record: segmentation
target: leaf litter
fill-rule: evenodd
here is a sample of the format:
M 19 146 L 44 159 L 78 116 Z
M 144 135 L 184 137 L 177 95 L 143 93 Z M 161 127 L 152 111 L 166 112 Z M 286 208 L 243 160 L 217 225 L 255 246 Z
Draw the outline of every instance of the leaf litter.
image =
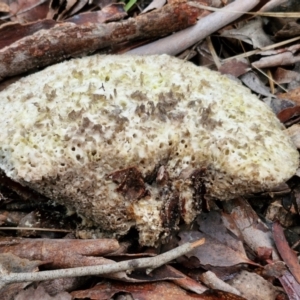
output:
M 282 194 L 271 192 L 223 202 L 203 203 L 204 211 L 190 228 L 180 225 L 180 230 L 160 249 L 171 249 L 179 244 L 205 237 L 205 244 L 173 262 L 169 269 L 157 269 L 156 273 L 142 270 L 102 278 L 96 277 L 70 278 L 56 279 L 35 285 L 28 283 L 12 283 L 0 289 L 4 299 L 71 299 L 71 297 L 97 299 L 110 299 L 121 294 L 136 299 L 218 299 L 272 299 L 280 297 L 300 298 L 298 252 L 300 248 L 297 242 L 292 243 L 284 238 L 284 231 L 277 221 L 271 226 L 277 215 L 280 223 L 294 232 L 294 236 L 299 242 L 299 176 L 295 175 L 288 183 L 289 189 Z M 299 26 L 295 18 L 284 18 L 277 13 L 300 12 L 300 8 L 296 1 L 264 1 L 265 7 L 257 3 L 253 15 L 242 14 L 243 20 L 235 21 L 229 18 L 226 24 L 217 19 L 210 10 L 203 12 L 217 25 L 212 28 L 205 23 L 208 29 L 196 37 L 185 34 L 184 46 L 174 52 L 175 45 L 183 42 L 180 33 L 167 37 L 158 44 L 150 45 L 148 36 L 144 38 L 145 45 L 135 51 L 178 53 L 182 51 L 196 63 L 201 61 L 201 48 L 193 43 L 209 35 L 221 65 L 215 67 L 212 60 L 208 63 L 211 68 L 234 76 L 245 83 L 253 92 L 268 98 L 265 102 L 270 104 L 282 122 L 288 127 L 286 131 L 298 148 L 300 147 L 299 110 L 299 41 L 290 39 L 299 35 Z M 68 213 L 71 217 L 75 214 L 50 204 L 39 209 L 48 211 L 61 210 L 61 221 L 48 221 L 47 214 L 38 214 L 42 220 L 35 224 L 35 218 L 23 217 L 36 215 L 35 201 L 38 197 L 34 193 L 22 191 L 2 178 L 1 191 L 1 226 L 17 226 L 14 231 L 1 230 L 0 264 L 2 273 L 35 272 L 52 269 L 90 265 L 127 260 L 125 256 L 109 256 L 119 250 L 115 247 L 100 251 L 107 243 L 117 245 L 115 240 L 100 239 L 89 242 L 97 251 L 79 252 L 87 241 L 74 239 L 76 236 L 93 237 L 93 233 L 86 232 L 76 217 L 72 222 L 62 216 Z M 0 1 L 0 47 L 9 49 L 22 44 L 23 39 L 43 30 L 46 38 L 52 27 L 73 20 L 75 24 L 121 22 L 127 16 L 121 5 L 115 5 L 113 1 L 67 1 L 57 6 L 46 1 Z M 141 248 L 136 241 L 136 233 L 132 232 L 126 237 L 128 245 L 124 251 L 130 255 L 151 254 L 151 248 Z M 122 45 L 107 44 L 106 51 L 122 52 L 136 45 L 125 33 Z M 26 234 L 31 239 L 17 239 L 21 231 L 17 227 L 34 225 L 49 228 L 44 233 L 28 230 Z M 137 1 L 128 13 L 131 17 L 139 15 L 151 2 Z M 291 194 L 292 209 L 288 210 L 284 203 L 286 193 Z M 60 222 L 74 233 L 55 233 L 55 229 L 61 229 Z M 220 8 L 220 1 L 206 1 L 206 6 Z M 272 12 L 271 16 L 255 16 L 255 12 L 260 10 Z M 160 7 L 164 4 L 154 1 L 152 8 Z M 17 73 L 24 74 L 28 68 L 21 68 Z M 243 10 L 243 4 L 234 1 L 237 6 Z M 69 235 L 70 239 L 52 239 Z M 276 208 L 277 212 L 270 213 L 270 207 Z M 238 55 L 243 55 L 247 59 L 239 60 Z M 35 68 L 44 65 L 37 61 Z M 199 13 L 199 24 L 204 21 Z M 235 291 L 239 296 L 235 296 L 228 291 Z M 152 253 L 160 253 L 159 247 Z M 17 22 L 10 25 L 6 20 Z M 0 75 L 3 80 L 11 78 Z M 7 265 L 7 254 L 11 265 Z M 216 291 L 219 286 L 224 292 Z M 287 45 L 279 45 L 287 40 Z M 264 75 L 256 68 L 264 70 Z M 172 49 L 166 51 L 166 45 Z M 38 240 L 31 237 L 43 237 Z M 19 268 L 13 267 L 14 262 Z M 146 17 L 143 22 L 149 22 Z M 119 281 L 109 281 L 114 278 Z

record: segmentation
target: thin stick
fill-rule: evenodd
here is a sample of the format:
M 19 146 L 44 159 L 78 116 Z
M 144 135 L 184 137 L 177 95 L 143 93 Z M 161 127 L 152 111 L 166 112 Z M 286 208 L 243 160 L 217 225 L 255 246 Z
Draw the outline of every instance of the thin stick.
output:
M 245 12 L 250 10 L 256 6 L 259 2 L 259 0 L 250 0 L 246 1 L 242 0 L 237 0 L 221 9 L 199 20 L 197 24 L 187 29 L 185 29 L 172 35 L 154 42 L 129 51 L 126 53 L 133 54 L 143 55 L 158 54 L 163 54 L 176 55 L 201 40 L 242 16 Z M 230 14 L 231 11 L 243 11 L 243 12 Z M 191 2 L 190 5 L 194 5 Z
M 204 238 L 191 243 L 186 243 L 180 246 L 162 254 L 158 255 L 154 257 L 134 259 L 117 263 L 103 265 L 72 268 L 68 269 L 64 269 L 49 271 L 45 271 L 34 273 L 11 273 L 7 275 L 1 275 L 0 282 L 0 288 L 7 284 L 19 282 L 28 282 L 49 280 L 61 278 L 85 276 L 90 275 L 100 275 L 114 273 L 122 271 L 131 271 L 137 269 L 145 268 L 149 268 L 153 269 L 163 265 L 189 252 L 199 246 L 205 243 L 205 239 Z

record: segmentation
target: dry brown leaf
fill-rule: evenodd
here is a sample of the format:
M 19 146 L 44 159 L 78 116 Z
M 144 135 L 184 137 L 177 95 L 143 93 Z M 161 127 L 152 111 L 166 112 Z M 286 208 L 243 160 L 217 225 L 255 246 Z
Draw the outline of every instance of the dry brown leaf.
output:
M 162 282 L 142 284 L 124 284 L 116 282 L 106 282 L 97 284 L 94 288 L 87 290 L 72 292 L 72 296 L 77 299 L 82 299 L 89 298 L 95 300 L 107 300 L 112 298 L 116 294 L 120 292 L 125 292 L 131 294 L 134 300 L 183 300 L 181 299 L 188 300 L 196 299 L 207 300 L 241 300 L 245 298 L 243 298 L 229 293 L 218 291 L 208 291 L 201 295 L 190 293 L 182 289 L 176 285 L 172 283 L 166 282 Z
M 286 93 L 283 93 L 277 94 L 277 98 L 278 97 L 282 99 L 287 99 L 293 101 L 298 105 L 300 105 L 300 88 L 296 88 L 296 89 L 291 90 Z
M 232 279 L 228 281 L 230 285 L 240 291 L 242 296 L 249 300 L 274 300 L 278 293 L 275 287 L 271 283 L 264 279 L 260 276 L 254 273 L 251 273 L 247 271 L 242 271 L 236 276 Z
M 283 260 L 286 264 L 290 271 L 293 275 L 297 281 L 299 284 L 300 282 L 300 266 L 298 260 L 298 258 L 294 251 L 290 248 L 286 239 L 282 228 L 278 222 L 275 222 L 272 227 L 274 240 L 276 244 L 276 246 Z
M 18 0 L 16 1 L 11 1 L 10 6 L 10 10 L 12 15 L 14 15 L 10 18 L 14 21 L 21 23 L 34 22 L 40 19 L 45 19 L 47 15 L 49 3 L 49 0 L 42 1 L 38 0 Z
M 272 249 L 272 256 L 274 260 L 278 259 L 279 257 L 273 241 L 271 233 L 268 228 L 258 217 L 256 213 L 249 204 L 246 199 L 242 198 L 231 200 L 223 203 L 225 212 L 222 217 L 227 219 L 228 228 L 230 231 L 230 225 L 232 224 L 236 226 L 239 230 L 242 236 L 244 241 L 253 251 L 257 252 L 259 247 L 264 247 Z
M 267 35 L 263 29 L 263 22 L 261 18 L 258 17 L 246 23 L 245 23 L 243 27 L 236 29 L 224 30 L 221 35 L 221 36 L 225 37 L 238 39 L 245 42 L 249 44 L 252 44 L 254 49 L 258 48 L 262 48 L 269 45 L 273 43 L 269 36 Z
M 52 239 L 51 239 L 0 239 L 0 253 L 12 253 L 20 257 L 24 258 L 49 262 L 49 266 L 53 268 L 68 268 L 81 266 L 98 265 L 111 263 L 114 261 L 99 257 L 94 257 L 97 256 L 103 255 L 117 250 L 119 246 L 118 242 L 113 239 L 83 240 Z
M 244 74 L 249 71 L 249 63 L 246 59 L 242 58 L 240 59 L 234 59 L 224 62 L 219 69 L 219 71 L 223 74 L 228 74 L 238 77 Z
M 300 49 L 300 44 L 298 44 L 285 48 L 276 50 L 272 50 L 261 52 L 260 54 L 264 56 L 257 61 L 253 62 L 252 65 L 255 68 L 267 68 L 294 64 L 300 61 L 300 56 L 298 53 L 299 47 Z
M 274 97 L 272 93 L 270 93 L 270 89 L 264 84 L 258 75 L 254 72 L 248 72 L 240 77 L 241 81 L 254 92 L 261 95 L 268 97 Z
M 208 213 L 202 213 L 198 216 L 197 221 L 199 226 L 199 230 L 204 233 L 217 240 L 221 243 L 242 254 L 246 257 L 246 253 L 242 241 L 226 228 L 222 219 L 221 213 L 218 211 L 211 211 Z
M 106 6 L 100 11 L 90 12 L 78 14 L 66 20 L 66 22 L 71 22 L 80 25 L 87 23 L 104 23 L 121 20 L 123 18 L 127 16 L 127 14 L 124 8 L 124 4 L 120 3 L 116 3 L 108 6 Z
M 202 248 L 192 250 L 185 256 L 189 259 L 188 262 L 184 262 L 184 264 L 192 268 L 196 268 L 200 266 L 211 266 L 226 267 L 244 263 L 256 265 L 252 261 L 247 258 L 244 254 L 234 250 L 226 245 L 221 243 L 217 240 L 203 233 L 196 231 L 191 230 L 189 231 L 183 231 L 179 233 L 181 240 L 179 244 L 182 244 L 186 242 L 191 242 L 205 237 L 205 244 L 200 247 Z
M 11 253 L 0 254 L 0 276 L 11 273 L 11 272 L 15 273 L 22 272 L 34 272 L 38 271 L 38 267 L 44 263 L 38 260 L 33 260 L 23 259 Z M 30 283 L 26 282 L 24 283 L 15 283 L 6 285 L 1 288 L 0 289 L 1 300 L 9 300 L 16 299 L 13 297 Z
M 81 10 L 85 8 L 85 6 L 89 4 L 91 1 L 86 0 L 77 0 L 74 6 L 69 10 L 67 15 L 66 18 L 74 15 L 78 13 L 80 13 Z M 92 1 L 93 2 L 93 5 L 95 5 L 94 1 Z M 94 7 L 93 8 L 94 10 Z
M 280 281 L 283 287 L 289 298 L 290 299 L 300 299 L 300 285 L 296 280 L 295 278 L 290 272 L 286 271 L 283 276 L 279 278 Z
M 280 84 L 289 83 L 292 81 L 299 81 L 300 79 L 300 75 L 299 73 L 295 71 L 289 70 L 282 68 L 278 67 L 280 68 L 276 68 L 276 70 L 273 75 L 273 78 L 276 83 Z M 284 97 L 284 94 L 281 95 Z M 278 97 L 280 97 L 279 94 Z
M 291 119 L 295 117 L 296 117 L 300 116 L 300 106 L 296 106 L 292 107 L 289 107 L 281 111 L 277 114 L 278 119 L 283 123 L 285 123 Z
M 45 30 L 49 29 L 54 26 L 55 26 L 56 22 L 52 20 L 40 20 L 42 21 L 38 21 L 26 24 L 13 23 L 9 23 L 2 26 L 0 26 L 0 49 L 6 47 L 15 42 L 40 30 L 45 29 Z
M 47 300 L 70 300 L 73 298 L 72 297 L 69 293 L 65 292 L 62 292 L 52 297 L 45 291 L 43 287 L 40 286 L 35 289 L 32 287 L 26 290 L 21 291 L 14 299 L 17 300 L 29 300 L 27 299 L 34 300 L 42 300 L 40 299 Z

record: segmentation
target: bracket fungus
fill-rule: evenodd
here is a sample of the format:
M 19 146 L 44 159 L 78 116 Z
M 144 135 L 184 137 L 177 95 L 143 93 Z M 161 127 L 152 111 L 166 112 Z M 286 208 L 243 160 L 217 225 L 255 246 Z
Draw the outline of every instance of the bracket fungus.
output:
M 244 194 L 260 192 L 274 187 L 293 176 L 298 166 L 298 153 L 290 140 L 282 131 L 283 127 L 271 110 L 245 87 L 216 72 L 164 55 L 139 57 L 135 56 L 107 56 L 95 55 L 61 63 L 24 78 L 13 84 L 0 93 L 0 106 L 2 113 L 0 143 L 0 167 L 10 178 L 43 194 L 57 202 L 76 209 L 79 214 L 90 220 L 106 233 L 123 235 L 134 225 L 138 230 L 141 245 L 155 245 L 160 238 L 165 238 L 181 219 L 189 224 L 200 211 L 201 198 L 231 199 Z

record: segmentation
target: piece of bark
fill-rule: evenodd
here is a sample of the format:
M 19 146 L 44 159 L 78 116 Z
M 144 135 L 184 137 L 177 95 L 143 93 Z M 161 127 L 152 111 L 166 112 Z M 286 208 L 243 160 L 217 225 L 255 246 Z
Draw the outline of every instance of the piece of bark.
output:
M 26 71 L 56 63 L 70 57 L 74 57 L 84 55 L 122 42 L 144 38 L 153 38 L 163 36 L 195 24 L 201 10 L 192 6 L 188 3 L 173 3 L 175 4 L 165 6 L 161 9 L 129 19 L 124 21 L 105 24 L 94 24 L 76 25 L 72 23 L 66 23 L 55 26 L 47 31 L 41 30 L 32 35 L 22 39 L 14 43 L 9 47 L 4 48 L 0 50 L 0 80 Z
M 168 37 L 159 40 L 152 43 L 137 48 L 127 52 L 131 54 L 145 55 L 158 54 L 164 54 L 175 55 L 181 52 L 228 24 L 239 18 L 246 12 L 255 7 L 260 1 L 258 0 L 245 1 L 241 0 L 237 0 L 218 11 L 213 13 L 198 21 L 196 25 L 190 28 L 185 29 Z

